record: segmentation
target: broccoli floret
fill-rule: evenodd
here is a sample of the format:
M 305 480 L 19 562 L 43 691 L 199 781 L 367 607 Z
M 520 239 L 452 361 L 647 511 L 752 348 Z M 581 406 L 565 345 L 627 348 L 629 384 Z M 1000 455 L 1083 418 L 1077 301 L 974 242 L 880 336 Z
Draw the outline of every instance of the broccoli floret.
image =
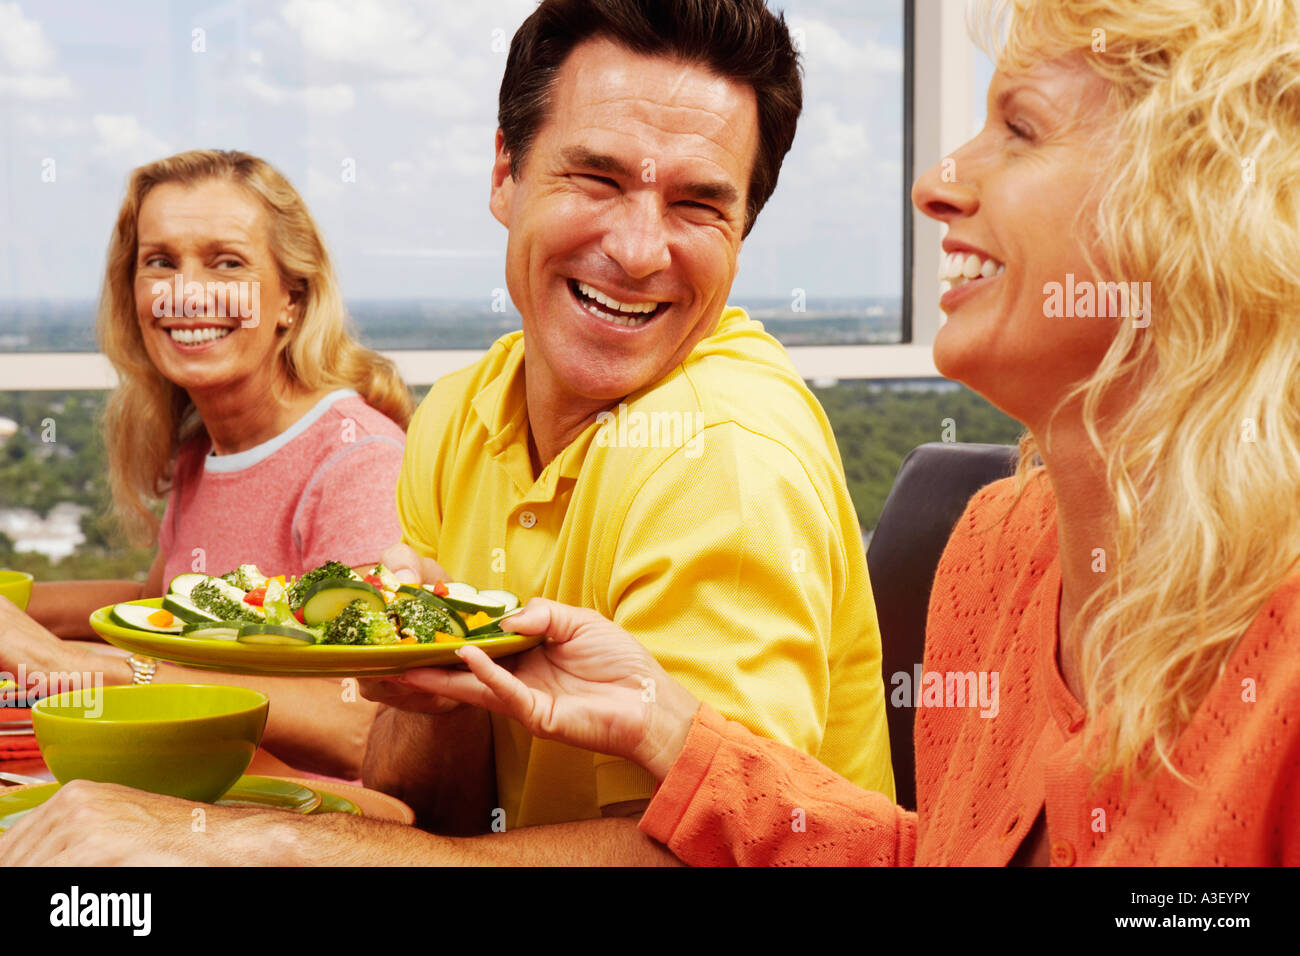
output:
M 348 566 L 336 561 L 331 561 L 305 574 L 293 582 L 288 589 L 288 594 L 291 608 L 297 609 L 301 607 L 309 590 L 318 582 L 332 578 L 359 579 Z
M 319 643 L 356 645 L 361 644 L 392 644 L 398 641 L 397 633 L 386 613 L 373 610 L 366 601 L 358 599 L 347 605 L 328 625 L 323 640 Z
M 400 638 L 415 637 L 419 643 L 434 643 L 438 632 L 450 635 L 455 633 L 454 625 L 446 612 L 425 600 L 415 598 L 399 602 L 389 609 L 389 616 L 393 619 Z
M 222 621 L 232 621 L 260 622 L 263 618 L 254 608 L 223 593 L 217 585 L 211 581 L 203 581 L 194 587 L 190 593 L 190 600 L 198 607 L 216 616 Z
M 254 564 L 243 564 L 233 571 L 221 576 L 224 580 L 246 591 L 251 591 L 266 585 L 267 579 Z

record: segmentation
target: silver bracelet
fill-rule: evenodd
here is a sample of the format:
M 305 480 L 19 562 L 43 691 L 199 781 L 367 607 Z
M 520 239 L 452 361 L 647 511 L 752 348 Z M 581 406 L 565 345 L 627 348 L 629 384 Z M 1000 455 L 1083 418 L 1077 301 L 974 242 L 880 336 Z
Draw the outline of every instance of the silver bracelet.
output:
M 153 658 L 131 655 L 127 660 L 133 674 L 133 684 L 140 685 L 150 684 L 153 680 L 157 669 L 157 661 Z

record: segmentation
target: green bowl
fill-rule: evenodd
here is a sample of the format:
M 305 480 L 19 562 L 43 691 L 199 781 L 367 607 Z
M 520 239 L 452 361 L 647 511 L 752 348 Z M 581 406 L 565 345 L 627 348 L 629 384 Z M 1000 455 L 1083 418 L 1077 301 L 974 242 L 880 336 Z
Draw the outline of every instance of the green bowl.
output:
M 0 570 L 0 595 L 10 600 L 21 610 L 25 611 L 31 596 L 33 581 L 32 575 L 23 572 L 6 570 Z
M 217 801 L 240 777 L 250 764 L 264 731 L 269 705 L 268 697 L 258 691 L 230 686 L 194 684 L 153 684 L 91 688 L 71 691 L 43 699 L 33 706 L 31 713 L 34 731 L 45 763 L 60 784 L 79 779 L 118 783 L 138 789 L 204 802 Z

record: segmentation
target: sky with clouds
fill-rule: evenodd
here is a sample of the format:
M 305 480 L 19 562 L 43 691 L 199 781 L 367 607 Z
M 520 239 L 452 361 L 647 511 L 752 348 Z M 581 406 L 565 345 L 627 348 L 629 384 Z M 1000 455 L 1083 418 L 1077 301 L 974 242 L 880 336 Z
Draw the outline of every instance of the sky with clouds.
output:
M 0 0 L 0 299 L 91 299 L 99 293 L 105 249 L 129 171 L 142 162 L 192 147 L 238 148 L 260 155 L 281 170 L 301 190 L 326 236 L 348 298 L 477 298 L 504 284 L 505 231 L 486 209 L 497 94 L 509 38 L 535 5 L 533 0 L 315 0 L 155 2 L 148 0 Z M 790 295 L 795 286 L 806 290 L 810 303 L 821 296 L 898 296 L 901 285 L 902 149 L 902 29 L 900 0 L 768 0 L 785 13 L 805 56 L 805 109 L 779 185 L 745 246 L 732 298 Z

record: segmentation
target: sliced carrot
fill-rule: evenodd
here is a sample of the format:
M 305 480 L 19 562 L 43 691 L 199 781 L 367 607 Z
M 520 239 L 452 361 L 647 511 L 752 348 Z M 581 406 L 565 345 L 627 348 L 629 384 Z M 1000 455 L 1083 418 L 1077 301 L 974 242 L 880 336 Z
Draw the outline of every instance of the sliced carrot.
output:
M 398 643 L 402 644 L 406 644 L 417 643 L 417 638 L 412 636 L 408 636 L 400 639 Z
M 451 635 L 443 632 L 437 632 L 435 635 L 435 643 L 463 643 L 463 639 Z
M 147 616 L 148 621 L 158 627 L 170 627 L 174 625 L 175 619 L 173 614 L 165 609 L 161 609 Z

